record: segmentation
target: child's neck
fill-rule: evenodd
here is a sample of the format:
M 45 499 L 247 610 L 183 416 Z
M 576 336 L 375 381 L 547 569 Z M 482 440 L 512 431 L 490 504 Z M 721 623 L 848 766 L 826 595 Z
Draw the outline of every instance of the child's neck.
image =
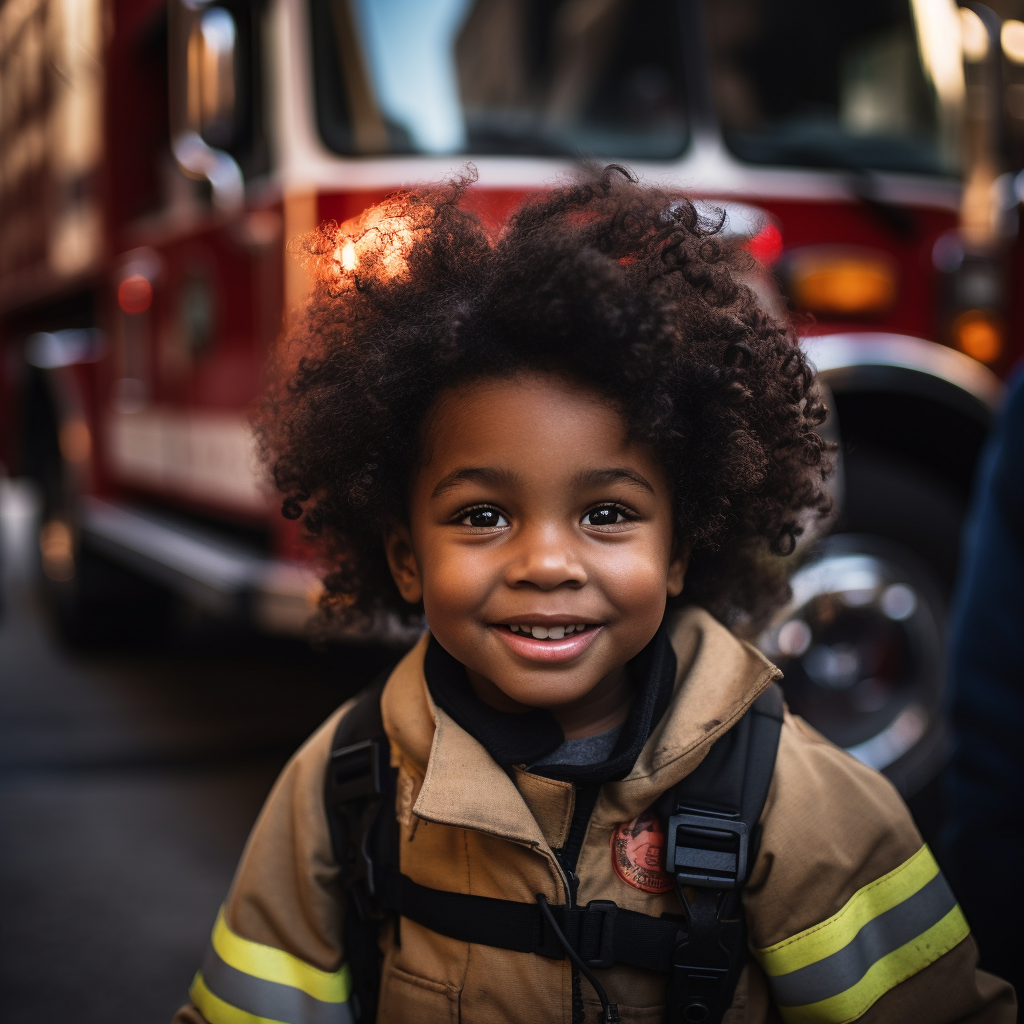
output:
M 620 667 L 603 679 L 583 697 L 571 704 L 547 708 L 559 724 L 566 739 L 575 739 L 601 734 L 623 724 L 628 716 L 633 697 L 625 667 Z M 472 670 L 466 670 L 474 691 L 482 701 L 497 710 L 509 713 L 522 713 L 533 709 L 511 698 L 491 682 Z

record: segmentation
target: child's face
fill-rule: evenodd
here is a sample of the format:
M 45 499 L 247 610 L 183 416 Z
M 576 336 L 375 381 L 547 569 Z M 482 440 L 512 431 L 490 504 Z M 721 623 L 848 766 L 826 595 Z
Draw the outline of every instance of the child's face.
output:
M 673 508 L 666 474 L 650 448 L 630 442 L 622 416 L 604 398 L 553 376 L 531 374 L 509 381 L 483 381 L 442 397 L 425 436 L 423 464 L 412 484 L 408 527 L 391 530 L 386 544 L 393 575 L 405 600 L 422 600 L 432 633 L 447 651 L 466 666 L 475 684 L 488 683 L 517 704 L 555 709 L 580 701 L 646 646 L 662 621 L 667 598 L 681 592 L 685 562 L 673 541 Z

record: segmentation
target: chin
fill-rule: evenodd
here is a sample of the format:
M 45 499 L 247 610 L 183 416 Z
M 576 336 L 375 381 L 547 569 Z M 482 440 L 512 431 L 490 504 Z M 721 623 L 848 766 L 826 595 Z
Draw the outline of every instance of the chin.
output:
M 593 689 L 595 684 L 567 687 L 553 687 L 550 681 L 538 681 L 536 686 L 523 686 L 521 680 L 518 685 L 506 686 L 499 682 L 494 683 L 507 697 L 519 703 L 533 708 L 548 709 L 555 708 L 571 704 L 585 696 Z

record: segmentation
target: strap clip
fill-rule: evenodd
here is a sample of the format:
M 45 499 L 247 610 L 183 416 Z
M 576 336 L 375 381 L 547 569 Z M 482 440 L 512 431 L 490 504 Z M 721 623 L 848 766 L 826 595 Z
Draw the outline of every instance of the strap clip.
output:
M 384 786 L 383 772 L 386 767 L 382 749 L 383 745 L 379 739 L 367 739 L 332 751 L 330 757 L 330 770 L 332 776 L 334 799 L 343 802 L 380 799 Z
M 561 929 L 564 937 L 589 967 L 603 969 L 610 968 L 618 962 L 614 953 L 614 938 L 616 917 L 620 908 L 613 901 L 605 900 L 592 900 L 584 907 L 551 906 L 551 910 Z M 565 955 L 565 949 L 542 915 L 538 915 L 540 919 L 540 938 L 533 950 L 539 954 L 554 959 L 562 959 Z
M 668 1000 L 671 1024 L 695 1024 L 716 1019 L 716 1010 L 719 1020 L 726 1007 L 723 1003 L 730 980 L 730 970 L 724 969 L 676 964 L 669 987 Z
M 746 822 L 704 814 L 682 811 L 671 816 L 669 822 L 666 857 L 666 870 L 675 876 L 679 885 L 728 890 L 737 888 L 743 884 L 747 875 L 749 841 L 748 828 Z
M 591 900 L 586 906 L 581 916 L 578 950 L 582 959 L 591 968 L 606 969 L 612 967 L 616 962 L 613 947 L 614 930 L 616 918 L 619 908 L 613 901 L 603 900 Z
M 380 918 L 380 910 L 372 910 L 377 892 L 376 867 L 371 846 L 379 808 L 387 785 L 388 762 L 386 742 L 375 737 L 332 750 L 328 767 L 327 792 L 332 806 L 336 809 L 337 819 L 332 828 L 332 841 L 347 891 L 353 896 L 360 919 Z M 359 891 L 363 885 L 367 889 L 365 894 Z

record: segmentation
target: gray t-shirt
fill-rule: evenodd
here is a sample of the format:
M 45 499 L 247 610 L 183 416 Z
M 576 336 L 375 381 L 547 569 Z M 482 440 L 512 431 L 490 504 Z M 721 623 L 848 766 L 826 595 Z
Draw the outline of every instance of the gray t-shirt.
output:
M 565 740 L 552 752 L 535 762 L 531 767 L 543 765 L 589 765 L 606 761 L 612 753 L 623 727 L 619 725 L 606 732 L 586 737 Z

